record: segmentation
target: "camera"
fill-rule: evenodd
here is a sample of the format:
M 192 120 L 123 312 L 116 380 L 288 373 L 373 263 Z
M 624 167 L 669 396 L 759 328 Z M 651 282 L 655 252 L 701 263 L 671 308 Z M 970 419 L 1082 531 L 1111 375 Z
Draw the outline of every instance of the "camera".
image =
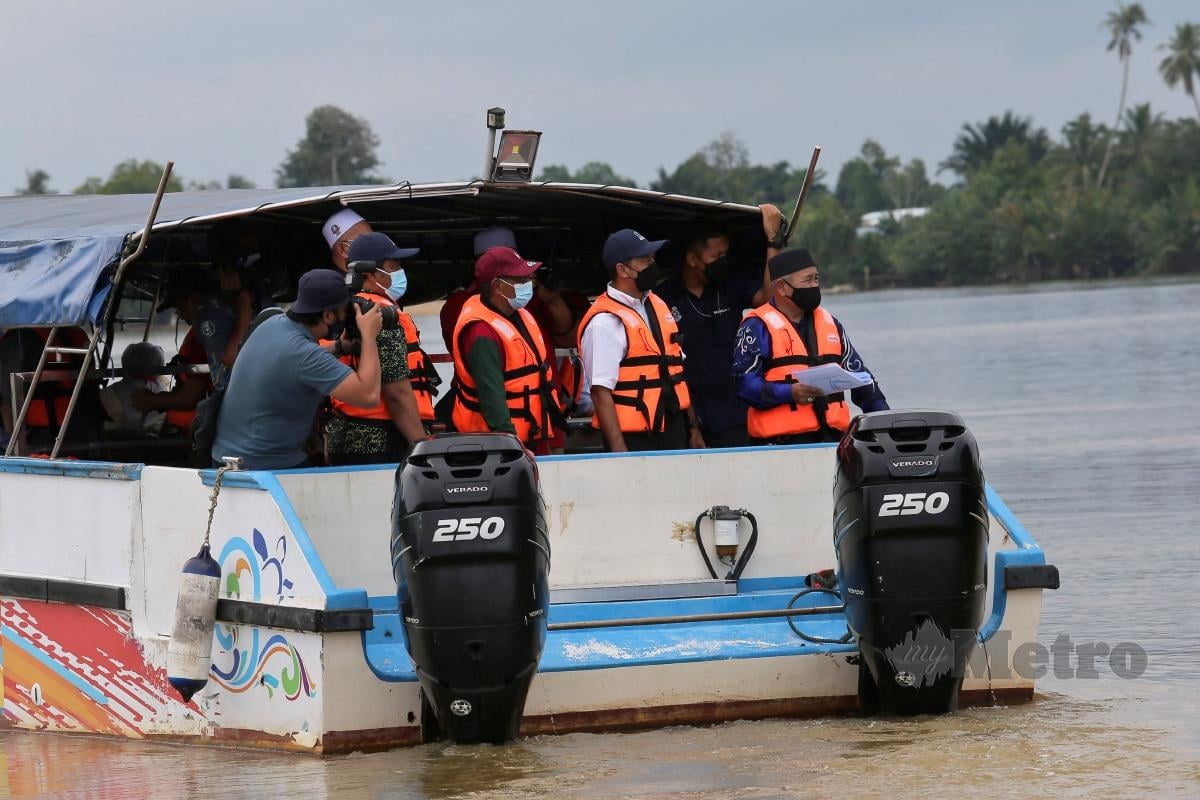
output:
M 378 270 L 375 261 L 356 261 L 349 264 L 346 276 L 346 285 L 352 296 L 346 307 L 346 325 L 347 335 L 352 339 L 360 339 L 361 335 L 358 329 L 354 307 L 357 306 L 364 314 L 377 304 L 358 295 L 363 289 L 365 276 Z M 394 306 L 379 304 L 383 330 L 394 330 L 400 327 L 399 312 Z

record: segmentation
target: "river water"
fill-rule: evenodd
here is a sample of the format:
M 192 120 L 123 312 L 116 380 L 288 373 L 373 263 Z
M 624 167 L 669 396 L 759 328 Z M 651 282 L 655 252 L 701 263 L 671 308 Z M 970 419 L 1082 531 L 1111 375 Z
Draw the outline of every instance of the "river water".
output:
M 1049 285 L 1017 290 L 919 290 L 827 297 L 826 306 L 840 317 L 895 407 L 948 408 L 961 413 L 979 441 L 988 478 L 1061 570 L 1063 589 L 1045 594 L 1040 640 L 1048 647 L 1060 638 L 1145 653 L 1145 663 L 1096 661 L 1098 678 L 1073 674 L 1074 659 L 1040 680 L 1038 700 L 1022 706 L 966 710 L 946 717 L 893 721 L 858 719 L 740 722 L 704 728 L 674 728 L 644 733 L 539 737 L 503 746 L 432 745 L 371 755 L 319 758 L 44 734 L 0 733 L 0 798 L 363 798 L 736 798 L 1200 797 L 1200 621 L 1197 514 L 1200 494 L 1200 282 L 1129 285 Z

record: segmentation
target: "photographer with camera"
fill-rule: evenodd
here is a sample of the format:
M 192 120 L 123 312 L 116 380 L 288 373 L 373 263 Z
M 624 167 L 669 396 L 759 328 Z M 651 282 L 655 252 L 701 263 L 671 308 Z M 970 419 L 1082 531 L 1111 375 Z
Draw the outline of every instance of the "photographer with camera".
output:
M 317 410 L 326 396 L 363 408 L 375 407 L 380 401 L 380 366 L 376 340 L 384 322 L 378 305 L 354 304 L 343 276 L 332 270 L 316 269 L 302 275 L 296 300 L 287 312 L 264 321 L 245 342 L 232 371 L 218 417 L 212 455 L 217 466 L 225 456 L 243 457 L 245 469 L 281 469 L 311 466 L 313 462 L 304 447 L 315 424 Z M 347 343 L 340 338 L 350 318 L 361 336 L 356 369 L 352 369 L 332 355 L 334 345 L 344 350 Z M 320 339 L 334 340 L 327 350 L 317 343 Z
M 432 421 L 431 368 L 419 346 L 419 335 L 411 318 L 397 306 L 407 287 L 407 277 L 400 261 L 418 254 L 417 248 L 400 248 L 384 233 L 368 233 L 355 238 L 347 252 L 348 281 L 356 304 L 372 303 L 381 307 L 384 323 L 376 339 L 381 371 L 381 401 L 371 408 L 360 408 L 334 397 L 331 401 L 332 413 L 324 428 L 327 460 L 332 465 L 391 463 L 402 459 L 410 445 L 427 437 L 422 409 L 426 409 L 428 418 Z M 346 365 L 355 368 L 358 358 L 354 353 L 340 354 L 340 348 L 334 351 Z

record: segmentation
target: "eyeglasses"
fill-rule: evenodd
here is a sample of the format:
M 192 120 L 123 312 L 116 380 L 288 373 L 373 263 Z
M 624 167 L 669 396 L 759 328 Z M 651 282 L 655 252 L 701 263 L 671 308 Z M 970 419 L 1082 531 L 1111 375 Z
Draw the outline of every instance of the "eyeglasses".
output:
M 533 280 L 533 275 L 528 275 L 530 276 L 518 277 L 510 276 L 500 277 L 501 281 L 513 287 L 529 283 Z
M 795 283 L 785 279 L 785 281 L 791 288 L 796 289 L 815 287 L 820 285 L 819 275 L 813 275 L 811 278 Z

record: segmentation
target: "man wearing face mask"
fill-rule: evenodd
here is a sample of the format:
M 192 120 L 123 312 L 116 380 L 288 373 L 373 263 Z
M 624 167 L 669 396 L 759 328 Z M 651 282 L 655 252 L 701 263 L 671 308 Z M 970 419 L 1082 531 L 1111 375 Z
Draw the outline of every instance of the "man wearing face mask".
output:
M 680 273 L 655 290 L 669 307 L 681 333 L 683 349 L 686 355 L 685 373 L 703 437 L 708 447 L 735 447 L 748 445 L 746 426 L 746 403 L 739 398 L 730 372 L 733 347 L 743 312 L 767 302 L 769 281 L 765 273 L 766 261 L 778 252 L 778 235 L 783 222 L 781 212 L 774 205 L 761 205 L 760 209 L 767 250 L 762 271 L 735 270 L 730 263 L 730 236 L 719 227 L 701 226 L 692 229 L 684 240 Z
M 411 318 L 397 306 L 407 287 L 407 277 L 400 261 L 420 252 L 415 248 L 400 248 L 384 233 L 367 233 L 356 238 L 348 250 L 347 263 L 372 262 L 377 271 L 365 274 L 361 297 L 374 303 L 397 308 L 400 327 L 393 330 L 381 330 L 376 338 L 381 374 L 381 402 L 372 408 L 359 408 L 335 397 L 331 398 L 332 416 L 325 425 L 326 453 L 330 465 L 389 463 L 400 461 L 412 444 L 427 437 L 423 419 L 433 420 L 433 406 L 426 358 L 419 345 L 419 335 Z M 342 354 L 340 343 L 333 351 L 352 369 L 357 366 L 358 357 L 355 353 Z
M 699 431 L 684 374 L 684 358 L 678 339 L 678 329 L 666 304 L 651 291 L 663 277 L 654 255 L 666 244 L 665 240 L 651 241 L 629 228 L 608 236 L 603 249 L 603 260 L 611 279 L 605 293 L 598 297 L 580 323 L 580 352 L 583 368 L 581 392 L 590 394 L 594 408 L 592 426 L 601 431 L 607 450 L 614 452 L 702 448 L 706 445 Z
M 833 362 L 852 372 L 870 372 L 850 342 L 841 323 L 822 307 L 817 266 L 808 250 L 803 248 L 778 253 L 768 263 L 772 300 L 749 313 L 741 325 L 733 358 L 733 373 L 740 397 L 748 403 L 747 428 L 753 444 L 794 444 L 838 441 L 850 423 L 850 410 L 843 393 L 824 396 L 818 390 L 803 383 L 804 369 Z M 851 398 L 865 413 L 889 409 L 887 402 L 876 381 L 851 391 Z
M 372 408 L 380 403 L 380 370 L 376 339 L 383 323 L 377 306 L 364 313 L 356 306 L 348 311 L 350 296 L 342 276 L 334 270 L 316 269 L 302 275 L 296 300 L 286 313 L 267 319 L 249 336 L 236 361 L 220 409 L 212 451 L 215 465 L 225 456 L 243 457 L 245 468 L 266 470 L 304 467 L 313 464 L 304 446 L 314 426 L 317 411 L 325 395 L 362 408 Z M 332 355 L 334 343 L 322 348 L 320 340 L 340 341 L 348 313 L 354 313 L 362 337 L 357 369 L 352 369 Z
M 524 259 L 510 247 L 491 247 L 476 260 L 475 275 L 480 293 L 469 298 L 463 306 L 452 335 L 452 351 L 455 368 L 452 422 L 458 432 L 511 432 L 538 455 L 546 452 L 556 426 L 562 426 L 557 395 L 552 382 L 552 354 L 532 315 L 524 308 L 534 296 L 533 274 L 542 264 Z

